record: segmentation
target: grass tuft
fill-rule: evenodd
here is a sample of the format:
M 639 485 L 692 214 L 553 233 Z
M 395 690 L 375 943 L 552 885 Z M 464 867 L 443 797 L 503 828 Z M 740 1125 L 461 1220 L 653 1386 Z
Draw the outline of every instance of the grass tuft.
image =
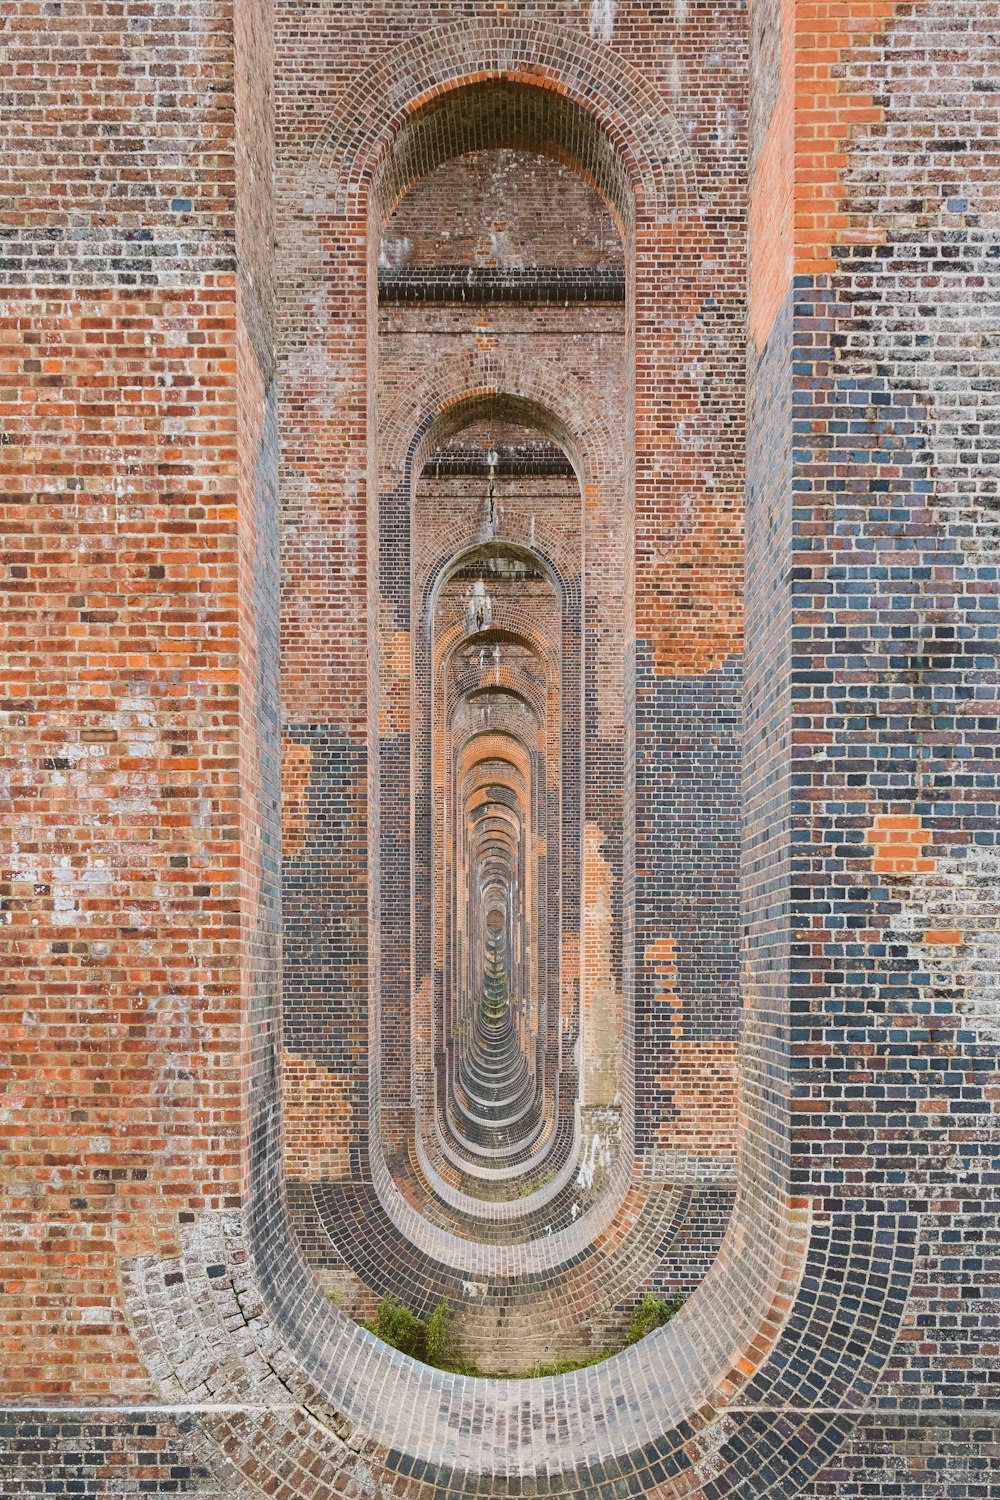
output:
M 546 1364 L 539 1364 L 531 1367 L 514 1378 L 539 1378 L 566 1374 L 601 1363 L 620 1351 L 611 1347 L 579 1357 L 561 1360 Z

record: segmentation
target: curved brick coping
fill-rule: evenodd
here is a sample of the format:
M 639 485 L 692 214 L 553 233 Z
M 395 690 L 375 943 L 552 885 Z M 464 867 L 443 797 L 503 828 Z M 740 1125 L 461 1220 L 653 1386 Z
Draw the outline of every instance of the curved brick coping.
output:
M 795 1496 L 849 1433 L 888 1361 L 909 1298 L 918 1241 L 917 1215 L 841 1215 L 813 1226 L 804 1208 L 768 1204 L 768 1193 L 744 1193 L 746 1219 L 675 1323 L 632 1349 L 586 1371 L 545 1380 L 471 1380 L 429 1371 L 380 1343 L 331 1307 L 288 1235 L 276 1176 L 270 1176 L 270 1192 L 248 1215 L 207 1213 L 181 1231 L 181 1259 L 145 1256 L 120 1265 L 127 1315 L 145 1366 L 170 1403 L 284 1407 L 289 1398 L 312 1414 L 313 1452 L 330 1482 L 344 1456 L 332 1439 L 373 1455 L 380 1468 L 428 1482 L 417 1494 L 595 1497 L 603 1480 L 636 1475 L 641 1494 L 690 1469 L 710 1500 L 745 1500 L 747 1476 L 764 1469 L 783 1478 L 782 1496 Z M 280 1440 L 260 1434 L 253 1461 L 267 1467 L 285 1457 Z M 728 1406 L 727 1424 L 711 1425 Z
M 294 1252 L 276 1266 L 274 1237 L 264 1236 L 269 1252 L 257 1261 L 270 1311 L 302 1370 L 336 1411 L 369 1437 L 401 1457 L 462 1473 L 508 1477 L 571 1471 L 637 1453 L 706 1408 L 722 1406 L 771 1350 L 789 1309 L 801 1261 L 803 1222 L 788 1225 L 799 1233 L 785 1243 L 775 1240 L 771 1277 L 759 1279 L 757 1297 L 749 1295 L 752 1275 L 767 1265 L 746 1265 L 746 1251 L 736 1261 L 720 1260 L 673 1323 L 603 1364 L 562 1376 L 527 1380 L 473 1379 L 432 1370 L 389 1348 L 331 1307 Z
M 444 1135 L 440 1128 L 440 1116 L 436 1119 L 437 1133 L 443 1155 L 452 1163 L 463 1171 L 486 1178 L 505 1176 L 509 1171 L 519 1175 L 524 1169 L 517 1160 L 531 1160 L 527 1153 L 535 1148 L 540 1155 L 549 1150 L 552 1133 L 552 1118 L 540 1113 L 531 1127 L 512 1147 L 486 1145 L 479 1141 L 463 1138 L 455 1121 L 455 1112 L 450 1103 L 443 1114 L 449 1135 Z
M 433 1117 L 434 1140 L 448 1160 L 463 1169 L 474 1173 L 479 1165 L 487 1172 L 492 1171 L 490 1163 L 500 1161 L 506 1166 L 516 1165 L 519 1158 L 532 1148 L 550 1150 L 558 1132 L 564 1101 L 560 1077 L 557 1071 L 550 1090 L 550 1112 L 541 1114 L 536 1125 L 514 1147 L 492 1146 L 462 1136 L 456 1129 L 453 1119 L 453 1090 L 447 1087 L 442 1090 L 443 1098 L 436 1101 Z M 576 1103 L 574 1094 L 570 1102 Z
M 528 1243 L 538 1238 L 548 1237 L 575 1222 L 585 1208 L 588 1198 L 571 1166 L 568 1173 L 522 1196 L 496 1200 L 493 1206 L 499 1209 L 516 1208 L 521 1211 L 516 1214 L 472 1215 L 464 1211 L 461 1204 L 453 1205 L 435 1197 L 420 1203 L 420 1212 L 429 1222 L 462 1238 L 482 1243 Z
M 469 1277 L 429 1253 L 418 1252 L 396 1232 L 368 1184 L 315 1184 L 296 1204 L 295 1220 L 306 1261 L 317 1271 L 345 1266 L 359 1276 L 374 1296 L 398 1296 L 418 1314 L 427 1315 L 443 1298 L 462 1316 L 463 1338 L 479 1349 L 486 1340 L 493 1371 L 518 1368 L 525 1363 L 525 1339 L 545 1337 L 548 1348 L 583 1353 L 592 1343 L 577 1338 L 580 1322 L 601 1321 L 601 1339 L 617 1339 L 639 1288 L 659 1283 L 673 1247 L 703 1211 L 697 1193 L 665 1187 L 631 1197 L 616 1231 L 562 1265 L 512 1277 L 501 1274 Z M 510 1240 L 494 1242 L 508 1249 Z
M 489 1181 L 521 1176 L 529 1169 L 529 1164 L 541 1163 L 551 1151 L 555 1133 L 551 1128 L 551 1119 L 540 1113 L 533 1125 L 513 1147 L 489 1146 L 461 1136 L 450 1101 L 444 1114 L 449 1133 L 447 1137 L 441 1131 L 439 1118 L 435 1121 L 437 1140 L 443 1157 L 463 1173 Z M 525 1154 L 534 1150 L 534 1156 Z
M 611 1493 L 701 1496 L 703 1500 L 746 1500 L 748 1475 L 768 1476 L 766 1493 L 792 1500 L 828 1462 L 866 1410 L 898 1334 L 912 1283 L 918 1240 L 916 1215 L 840 1215 L 810 1227 L 802 1210 L 774 1222 L 776 1256 L 764 1286 L 746 1238 L 732 1261 L 723 1257 L 673 1325 L 623 1355 L 587 1371 L 545 1380 L 472 1380 L 435 1373 L 395 1353 L 333 1311 L 287 1238 L 280 1203 L 268 1214 L 206 1213 L 182 1231 L 180 1257 L 147 1255 L 122 1262 L 124 1302 L 134 1338 L 164 1404 L 194 1412 L 236 1470 L 277 1494 L 293 1469 L 341 1494 L 350 1474 L 391 1477 L 393 1494 L 506 1497 L 543 1495 L 592 1500 L 606 1481 L 618 1486 Z M 731 1342 L 701 1335 L 721 1328 L 730 1309 L 740 1317 Z M 242 1414 L 264 1410 L 242 1432 Z
M 501 1185 L 514 1182 L 520 1177 L 554 1167 L 560 1178 L 565 1167 L 575 1168 L 579 1145 L 575 1106 L 570 1117 L 562 1104 L 561 1085 L 557 1076 L 554 1086 L 553 1116 L 540 1116 L 535 1132 L 526 1136 L 517 1149 L 489 1147 L 465 1140 L 452 1128 L 449 1098 L 437 1101 L 430 1118 L 418 1112 L 417 1128 L 414 1132 L 416 1159 L 411 1161 L 414 1172 L 423 1175 L 427 1193 L 444 1202 L 455 1192 L 478 1205 L 478 1217 L 489 1218 L 497 1205 L 497 1200 L 486 1195 L 491 1185 Z M 460 1174 L 467 1185 L 482 1182 L 484 1197 L 478 1200 L 472 1192 L 463 1193 L 448 1181 L 446 1175 L 449 1169 Z M 381 1157 L 381 1143 L 378 1131 L 372 1131 L 372 1160 Z
M 476 1281 L 486 1274 L 524 1275 L 538 1269 L 558 1265 L 585 1251 L 597 1238 L 612 1230 L 629 1192 L 633 1177 L 633 1165 L 620 1143 L 607 1182 L 594 1202 L 576 1219 L 553 1228 L 551 1221 L 540 1224 L 537 1238 L 529 1238 L 507 1247 L 512 1263 L 501 1271 L 495 1267 L 496 1245 L 447 1230 L 432 1221 L 404 1195 L 383 1153 L 380 1134 L 373 1130 L 370 1141 L 373 1186 L 392 1224 L 415 1246 Z M 468 1228 L 473 1230 L 475 1217 L 492 1222 L 500 1216 L 512 1221 L 535 1214 L 556 1200 L 578 1168 L 580 1131 L 575 1109 L 569 1150 L 552 1183 L 525 1198 L 502 1202 L 474 1199 L 445 1184 L 428 1159 L 421 1131 L 416 1132 L 417 1166 L 425 1175 L 428 1191 L 449 1207 L 463 1211 L 451 1198 L 456 1197 L 477 1205 L 478 1210 Z M 539 1157 L 539 1166 L 552 1157 L 548 1151 Z
M 461 1240 L 481 1244 L 494 1244 L 502 1239 L 508 1244 L 550 1240 L 553 1235 L 578 1221 L 588 1203 L 588 1195 L 569 1167 L 569 1173 L 524 1197 L 497 1200 L 491 1204 L 483 1200 L 471 1199 L 477 1212 L 466 1211 L 463 1205 L 471 1200 L 456 1190 L 457 1203 L 448 1202 L 428 1191 L 426 1185 L 416 1173 L 409 1179 L 396 1178 L 404 1197 L 433 1231 L 451 1233 Z M 633 1184 L 632 1191 L 642 1196 L 656 1191 L 700 1189 L 703 1183 L 660 1183 Z M 607 1232 L 615 1236 L 621 1213 L 609 1223 Z M 484 1212 L 491 1208 L 499 1210 L 517 1209 L 518 1213 Z
M 560 1158 L 572 1140 L 565 1128 L 557 1091 L 551 1114 L 541 1113 L 533 1127 L 513 1146 L 490 1146 L 463 1136 L 454 1121 L 451 1100 L 447 1095 L 442 1104 L 437 1103 L 431 1122 L 421 1119 L 415 1135 L 420 1142 L 425 1156 L 432 1162 L 439 1158 L 467 1178 L 479 1179 L 485 1184 L 513 1179 L 539 1167 L 558 1151 Z M 435 1176 L 441 1176 L 440 1169 L 434 1168 Z
M 380 1172 L 373 1171 L 373 1186 L 388 1219 L 412 1246 L 472 1281 L 497 1276 L 516 1277 L 557 1268 L 582 1253 L 612 1229 L 629 1192 L 631 1174 L 622 1157 L 599 1199 L 571 1224 L 521 1243 L 504 1246 L 463 1239 L 432 1224 L 404 1198 L 384 1162 Z
M 483 1110 L 488 1107 L 485 1102 L 474 1099 L 464 1088 L 456 1090 L 449 1113 L 449 1120 L 460 1133 L 459 1138 L 464 1145 L 467 1138 L 462 1131 L 462 1125 L 478 1129 L 487 1136 L 495 1136 L 506 1130 L 513 1132 L 523 1122 L 524 1133 L 509 1144 L 499 1148 L 509 1155 L 522 1149 L 527 1141 L 534 1139 L 535 1128 L 544 1117 L 541 1113 L 541 1098 L 535 1091 L 522 1095 L 521 1101 L 512 1104 L 511 1113 L 492 1118 L 484 1113 L 475 1113 L 476 1108 Z M 478 1144 L 472 1140 L 468 1144 Z
M 455 1090 L 455 1098 L 459 1100 L 461 1112 L 474 1124 L 486 1123 L 495 1129 L 507 1128 L 523 1119 L 528 1112 L 540 1106 L 540 1095 L 526 1069 L 518 1083 L 517 1092 L 509 1096 L 491 1100 L 476 1092 L 467 1079 L 460 1079 Z M 492 1111 L 493 1119 L 475 1112 Z M 477 1082 L 476 1087 L 483 1091 L 484 1084 Z
M 492 1133 L 510 1130 L 533 1116 L 531 1124 L 525 1123 L 525 1136 L 533 1132 L 534 1126 L 541 1117 L 541 1096 L 526 1072 L 525 1078 L 516 1094 L 507 1099 L 491 1101 L 479 1097 L 473 1093 L 465 1080 L 460 1080 L 455 1088 L 452 1114 L 472 1126 L 484 1127 Z M 520 1139 L 514 1142 L 515 1147 L 520 1144 Z
M 437 1161 L 439 1156 L 446 1165 L 460 1172 L 464 1178 L 481 1181 L 484 1185 L 506 1183 L 553 1165 L 560 1176 L 568 1164 L 571 1170 L 575 1169 L 579 1148 L 579 1135 L 576 1100 L 572 1098 L 572 1117 L 563 1103 L 558 1077 L 554 1086 L 553 1117 L 541 1116 L 535 1136 L 528 1135 L 515 1152 L 452 1139 L 447 1099 L 444 1112 L 448 1135 L 443 1131 L 440 1109 L 435 1109 L 432 1135 L 424 1127 L 415 1132 L 418 1165 L 425 1173 L 429 1190 L 443 1197 L 444 1190 L 457 1191 L 447 1183 Z M 480 1213 L 485 1215 L 495 1200 L 483 1197 Z
M 525 1198 L 498 1200 L 478 1199 L 444 1182 L 430 1164 L 423 1149 L 422 1141 L 418 1135 L 416 1149 L 418 1162 L 435 1197 L 449 1208 L 469 1219 L 484 1219 L 514 1222 L 535 1213 L 552 1201 L 571 1181 L 578 1169 L 575 1153 L 570 1151 L 551 1181 Z M 512 1168 L 505 1171 L 498 1170 L 496 1176 L 519 1175 L 522 1169 Z M 545 1162 L 547 1157 L 541 1156 L 538 1164 Z

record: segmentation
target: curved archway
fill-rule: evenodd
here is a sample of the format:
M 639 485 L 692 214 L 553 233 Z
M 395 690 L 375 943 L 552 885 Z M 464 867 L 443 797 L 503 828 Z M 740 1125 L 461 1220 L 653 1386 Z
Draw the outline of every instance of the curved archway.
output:
M 652 497 L 662 471 L 660 467 L 661 460 L 655 456 L 657 445 L 650 441 L 652 435 L 649 417 L 644 415 L 641 421 L 637 418 L 636 446 L 637 458 L 635 468 L 640 480 L 636 490 L 637 498 L 641 495 L 644 508 L 641 528 L 637 528 L 637 559 L 641 561 L 646 555 L 643 550 L 649 543 L 651 535 Z M 753 1296 L 747 1296 L 751 1283 L 744 1281 L 741 1272 L 735 1276 L 740 1289 L 737 1299 L 747 1308 L 761 1306 L 760 1298 L 768 1298 L 775 1284 L 775 1277 L 780 1275 L 776 1258 L 771 1265 L 772 1275 L 759 1276 L 765 1262 L 757 1261 L 752 1279 Z M 636 368 L 640 382 L 653 379 L 654 367 L 663 353 L 654 349 L 657 339 L 645 327 L 641 334 L 636 331 Z M 703 1302 L 711 1283 L 714 1288 L 711 1295 L 712 1318 L 719 1313 L 720 1286 L 723 1303 L 726 1299 L 725 1283 L 726 1266 L 735 1267 L 741 1263 L 738 1254 L 727 1261 L 725 1256 L 716 1263 L 716 1269 L 698 1296 Z M 654 246 L 654 237 L 643 238 L 644 230 L 637 227 L 634 249 L 637 280 L 641 278 L 641 268 L 644 256 L 654 257 L 663 252 L 665 241 L 661 236 Z M 465 379 L 460 383 L 467 389 L 488 389 L 496 383 L 493 377 L 494 359 L 492 351 L 483 349 L 477 379 Z M 346 242 L 333 232 L 327 240 L 325 265 L 330 265 L 329 255 L 340 253 Z M 763 1193 L 753 1206 L 766 1214 L 777 1200 Z M 396 1202 L 392 1212 L 400 1223 L 407 1217 L 400 1204 Z M 631 558 L 633 537 L 630 532 L 623 540 L 626 553 Z M 456 1262 L 462 1258 L 457 1246 L 448 1244 L 448 1254 L 456 1256 Z M 636 219 L 637 226 L 648 226 L 653 222 L 639 214 Z M 787 1203 L 780 1203 L 775 1221 L 779 1222 L 787 1207 Z M 647 413 L 652 409 L 639 401 L 636 413 Z M 626 743 L 624 755 L 628 758 L 634 754 L 634 747 Z M 642 670 L 646 671 L 645 657 L 641 655 L 645 650 L 645 643 L 640 643 Z M 644 678 L 637 680 L 637 692 L 646 691 Z M 622 571 L 630 588 L 631 565 Z M 424 1232 L 412 1221 L 412 1230 L 418 1238 Z M 625 495 L 630 494 L 631 477 L 626 477 Z M 377 413 L 374 403 L 366 417 L 376 417 Z M 739 1328 L 740 1321 L 728 1320 L 730 1327 Z M 377 526 L 371 526 L 370 533 L 374 538 L 378 535 Z M 644 206 L 651 200 L 652 195 L 642 197 Z M 323 234 L 328 235 L 330 225 L 324 225 Z M 644 807 L 640 813 L 644 818 L 648 815 Z M 628 467 L 628 476 L 633 472 L 631 463 Z M 649 964 L 648 951 L 644 961 Z M 443 1237 L 436 1243 L 445 1244 Z M 374 278 L 371 284 L 374 298 Z M 376 520 L 373 510 L 370 520 Z M 745 1311 L 740 1317 L 749 1315 Z
M 571 34 L 540 22 L 533 23 L 530 38 L 516 26 L 497 25 L 491 20 L 469 20 L 411 38 L 403 45 L 388 50 L 356 79 L 319 133 L 310 164 L 317 200 L 342 215 L 367 214 L 372 184 L 407 121 L 445 93 L 484 83 L 513 83 L 573 103 L 585 119 L 592 119 L 620 157 L 633 195 L 644 215 L 655 221 L 690 206 L 691 152 L 683 132 L 648 79 L 618 55 L 579 34 Z

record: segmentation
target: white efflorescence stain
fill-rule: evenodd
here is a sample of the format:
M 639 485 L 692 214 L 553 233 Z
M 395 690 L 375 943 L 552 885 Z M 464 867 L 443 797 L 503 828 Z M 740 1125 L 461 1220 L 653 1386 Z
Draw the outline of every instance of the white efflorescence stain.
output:
M 606 43 L 611 41 L 614 27 L 616 0 L 591 0 L 589 31 L 591 37 Z
M 689 0 L 674 0 L 674 12 L 675 20 L 678 25 L 683 25 L 687 23 L 689 8 Z

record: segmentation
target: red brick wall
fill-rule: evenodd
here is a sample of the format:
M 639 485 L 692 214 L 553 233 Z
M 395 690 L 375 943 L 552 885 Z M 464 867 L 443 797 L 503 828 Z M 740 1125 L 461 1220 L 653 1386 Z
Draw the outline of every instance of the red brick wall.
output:
M 16 182 L 5 272 L 4 484 L 7 808 L 5 1018 L 11 1040 L 2 1065 L 8 1137 L 3 1245 L 5 1385 L 11 1397 L 116 1396 L 151 1388 L 120 1306 L 119 1257 L 176 1251 L 178 1218 L 240 1202 L 241 1191 L 241 1031 L 240 645 L 237 280 L 234 257 L 232 33 L 224 7 L 165 5 L 130 25 L 101 6 L 29 7 L 8 20 L 13 113 L 3 171 Z

